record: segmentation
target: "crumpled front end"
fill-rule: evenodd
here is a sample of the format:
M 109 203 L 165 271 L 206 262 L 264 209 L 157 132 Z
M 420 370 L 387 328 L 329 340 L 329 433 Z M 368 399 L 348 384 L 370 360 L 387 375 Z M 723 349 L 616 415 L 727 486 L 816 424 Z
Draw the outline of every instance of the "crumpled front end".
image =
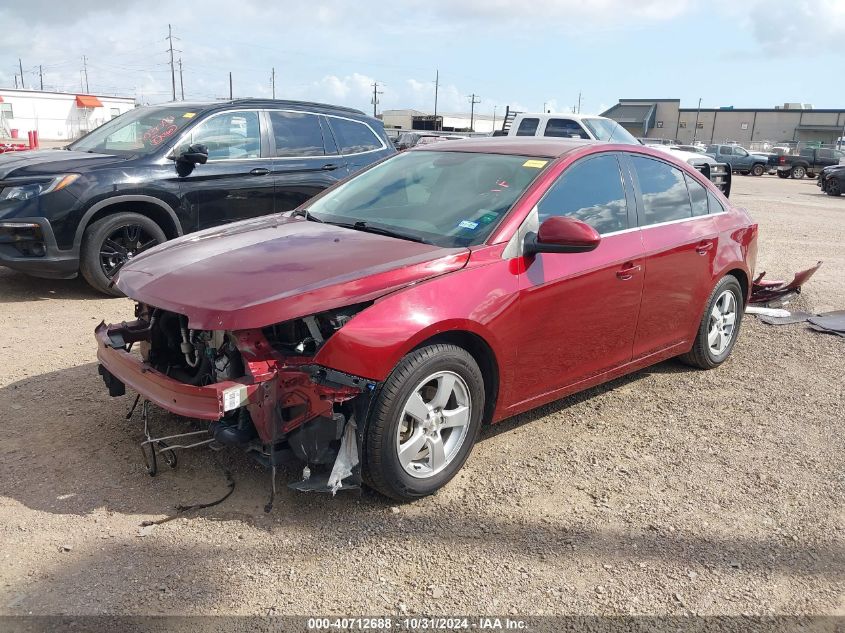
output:
M 190 329 L 187 316 L 141 304 L 136 305 L 136 320 L 115 325 L 100 324 L 96 330 L 101 374 L 111 396 L 123 395 L 127 386 L 160 408 L 185 417 L 208 421 L 208 434 L 219 444 L 240 447 L 268 468 L 299 461 L 306 466 L 304 480 L 293 486 L 301 490 L 336 490 L 360 485 L 360 429 L 377 383 L 315 364 L 313 358 L 326 341 L 368 303 L 363 303 L 253 330 L 221 331 Z

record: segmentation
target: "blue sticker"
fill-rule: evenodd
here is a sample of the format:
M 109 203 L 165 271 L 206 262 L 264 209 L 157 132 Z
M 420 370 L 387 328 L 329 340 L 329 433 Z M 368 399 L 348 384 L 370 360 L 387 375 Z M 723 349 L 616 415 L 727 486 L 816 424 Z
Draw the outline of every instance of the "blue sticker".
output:
M 475 229 L 480 225 L 476 222 L 475 222 L 467 220 L 463 220 L 457 225 L 461 228 L 468 229 Z

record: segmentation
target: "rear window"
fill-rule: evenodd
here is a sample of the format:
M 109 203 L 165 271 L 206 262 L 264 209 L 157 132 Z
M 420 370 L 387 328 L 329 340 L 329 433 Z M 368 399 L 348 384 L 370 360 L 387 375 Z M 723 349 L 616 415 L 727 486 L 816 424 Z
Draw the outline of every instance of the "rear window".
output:
M 354 154 L 381 149 L 382 145 L 379 139 L 369 127 L 363 123 L 346 119 L 342 119 L 333 117 L 329 117 L 330 123 L 338 144 L 341 154 Z
M 579 138 L 586 139 L 590 138 L 584 129 L 575 121 L 568 119 L 560 119 L 552 118 L 547 121 L 546 127 L 543 136 L 550 137 Z
M 516 133 L 517 136 L 535 136 L 539 122 L 539 118 L 524 118 L 520 123 Z
M 296 113 L 277 111 L 270 111 L 269 115 L 272 125 L 277 157 L 320 156 L 325 155 L 323 138 L 318 117 L 311 114 Z
M 726 211 L 724 207 L 720 201 L 709 191 L 707 193 L 709 205 L 709 211 L 711 214 L 722 213 Z
M 659 160 L 632 155 L 631 159 L 639 182 L 644 208 L 643 226 L 684 219 L 692 217 L 691 203 L 683 173 L 678 169 Z
M 686 180 L 692 207 L 692 212 L 693 216 L 702 216 L 708 214 L 708 193 L 704 186 L 699 183 L 693 178 L 686 174 L 683 174 Z

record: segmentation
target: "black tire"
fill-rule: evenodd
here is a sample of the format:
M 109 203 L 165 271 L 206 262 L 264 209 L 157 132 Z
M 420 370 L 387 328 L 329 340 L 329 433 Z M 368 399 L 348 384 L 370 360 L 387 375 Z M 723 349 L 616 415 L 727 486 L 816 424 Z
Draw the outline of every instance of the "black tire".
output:
M 83 235 L 80 256 L 80 271 L 87 282 L 98 291 L 113 296 L 124 296 L 117 288 L 110 285 L 112 277 L 121 264 L 120 260 L 125 261 L 142 251 L 164 242 L 167 238 L 164 232 L 156 222 L 141 214 L 128 212 L 122 212 L 104 217 L 88 226 Z M 106 244 L 107 240 L 119 234 L 126 235 L 126 239 L 118 238 L 115 247 Z M 127 245 L 128 255 L 122 256 L 116 248 Z M 111 257 L 104 255 L 104 249 L 115 252 Z M 113 266 L 106 265 L 106 258 L 113 262 Z M 133 241 L 134 232 L 138 230 L 138 238 Z M 132 243 L 137 244 L 133 251 Z
M 778 177 L 785 179 L 789 178 L 791 176 L 791 172 L 790 171 L 782 170 L 778 170 L 777 173 Z
M 738 337 L 744 310 L 744 300 L 741 287 L 737 279 L 731 275 L 727 275 L 717 283 L 709 297 L 691 350 L 679 357 L 681 361 L 691 366 L 703 369 L 713 369 L 722 364 L 729 356 Z M 717 301 L 727 289 L 731 291 L 734 297 L 736 307 L 734 328 L 729 343 L 723 352 L 717 355 L 713 353 L 708 344 L 708 335 L 710 327 L 710 315 Z
M 381 387 L 372 408 L 365 434 L 363 454 L 363 473 L 365 482 L 371 487 L 388 497 L 398 500 L 411 500 L 432 494 L 451 480 L 464 464 L 474 445 L 481 427 L 485 396 L 483 375 L 473 357 L 463 348 L 447 344 L 434 344 L 414 350 L 402 359 Z M 399 461 L 397 441 L 403 409 L 418 383 L 437 371 L 449 371 L 461 377 L 468 388 L 471 400 L 468 430 L 456 453 L 441 472 L 424 479 L 416 478 L 406 472 Z
M 842 193 L 842 187 L 839 181 L 836 177 L 830 177 L 824 184 L 824 190 L 827 195 L 832 196 L 840 196 Z
M 751 174 L 756 177 L 760 177 L 765 173 L 765 169 L 762 164 L 756 163 L 758 164 L 754 164 L 751 170 Z
M 746 175 L 745 176 L 749 175 L 750 172 L 746 170 L 744 171 L 742 171 L 738 172 L 742 175 Z
M 795 165 L 797 166 L 793 166 L 790 172 L 790 176 L 794 179 L 803 179 L 807 173 L 806 168 L 800 165 Z

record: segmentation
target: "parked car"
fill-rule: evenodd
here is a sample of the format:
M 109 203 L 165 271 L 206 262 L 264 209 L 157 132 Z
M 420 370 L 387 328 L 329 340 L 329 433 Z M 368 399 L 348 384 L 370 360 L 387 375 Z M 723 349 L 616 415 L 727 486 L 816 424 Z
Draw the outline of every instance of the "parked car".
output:
M 817 184 L 821 190 L 831 196 L 840 196 L 845 190 L 845 164 L 827 166 L 820 172 Z
M 567 139 L 497 138 L 445 141 L 398 154 L 333 187 L 291 213 L 245 221 L 172 240 L 133 259 L 119 271 L 116 285 L 137 303 L 135 321 L 96 328 L 100 370 L 111 395 L 123 395 L 127 386 L 168 412 L 208 421 L 210 437 L 240 447 L 270 467 L 294 458 L 310 465 L 296 488 L 334 490 L 364 482 L 392 498 L 414 499 L 434 492 L 449 481 L 466 461 L 481 427 L 677 355 L 695 367 L 714 368 L 726 361 L 737 338 L 756 258 L 757 225 L 698 171 L 667 154 L 640 146 Z M 137 342 L 140 356 L 128 350 Z
M 668 153 L 701 171 L 718 186 L 724 195 L 729 196 L 731 187 L 731 171 L 710 157 L 696 152 L 690 152 L 674 148 L 674 143 L 668 143 L 661 139 L 637 139 L 615 120 L 595 115 L 540 113 L 517 113 L 508 128 L 505 135 L 510 137 L 577 138 L 638 145 L 645 145 Z
M 719 162 L 728 163 L 731 167 L 732 171 L 736 171 L 744 174 L 750 174 L 756 176 L 761 176 L 769 170 L 768 163 L 768 156 L 763 154 L 750 152 L 744 148 L 738 145 L 713 144 L 708 146 L 705 153 Z
M 107 123 L 61 150 L 43 150 L 0 156 L 0 265 L 39 277 L 72 278 L 79 272 L 98 291 L 115 294 L 111 279 L 123 264 L 152 246 L 190 232 L 230 222 L 292 209 L 351 173 L 395 152 L 379 121 L 349 108 L 302 102 L 259 100 L 239 100 L 213 103 L 183 103 L 137 108 Z
M 784 178 L 802 179 L 806 176 L 813 178 L 827 166 L 838 165 L 841 159 L 845 158 L 845 152 L 839 150 L 822 148 L 807 148 L 800 150 L 799 155 L 783 155 L 770 157 L 770 165 L 776 167 L 778 176 Z

